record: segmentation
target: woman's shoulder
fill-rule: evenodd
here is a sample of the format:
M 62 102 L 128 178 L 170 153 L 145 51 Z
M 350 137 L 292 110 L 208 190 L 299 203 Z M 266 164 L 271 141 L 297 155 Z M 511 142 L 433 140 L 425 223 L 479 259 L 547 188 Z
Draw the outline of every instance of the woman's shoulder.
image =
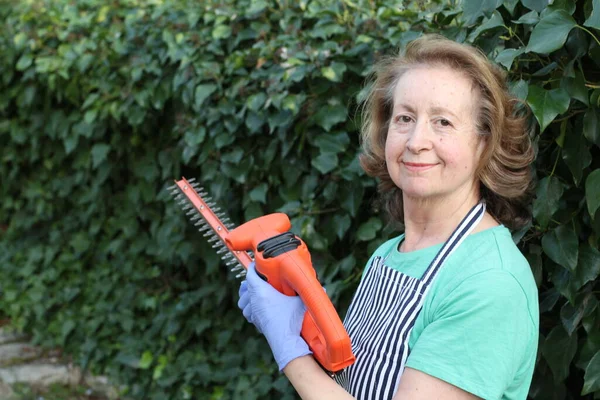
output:
M 469 287 L 476 287 L 478 291 L 493 293 L 498 290 L 503 291 L 513 291 L 516 296 L 519 292 L 525 295 L 528 301 L 537 305 L 537 286 L 529 263 L 515 243 L 509 230 L 503 226 L 498 226 L 480 232 L 470 236 L 449 259 L 447 264 L 440 273 L 441 286 L 454 291 L 460 287 L 464 290 L 470 290 Z M 499 284 L 503 288 L 497 288 Z

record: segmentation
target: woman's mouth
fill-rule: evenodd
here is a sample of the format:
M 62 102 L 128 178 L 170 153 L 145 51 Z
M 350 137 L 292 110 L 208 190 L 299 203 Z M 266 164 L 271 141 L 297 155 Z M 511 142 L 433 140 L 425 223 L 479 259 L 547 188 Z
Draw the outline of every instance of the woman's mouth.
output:
M 403 162 L 403 163 L 407 170 L 415 172 L 420 172 L 425 171 L 432 168 L 433 167 L 438 164 L 426 163 L 421 163 Z

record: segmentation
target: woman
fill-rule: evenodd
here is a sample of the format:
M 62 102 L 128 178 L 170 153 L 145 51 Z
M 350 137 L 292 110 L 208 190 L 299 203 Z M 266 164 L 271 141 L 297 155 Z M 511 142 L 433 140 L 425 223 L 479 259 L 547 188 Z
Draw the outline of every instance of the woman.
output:
M 529 217 L 528 202 L 532 187 L 530 165 L 534 157 L 524 118 L 518 114 L 517 102 L 507 91 L 504 74 L 475 49 L 437 36 L 425 36 L 410 43 L 403 55 L 377 65 L 374 84 L 365 111 L 360 162 L 367 173 L 380 179 L 379 192 L 390 218 L 405 225 L 405 233 L 383 244 L 371 257 L 344 321 L 357 361 L 332 380 L 317 364 L 299 335 L 304 308 L 301 299 L 282 295 L 258 278 L 252 267 L 240 290 L 240 307 L 246 317 L 265 335 L 280 367 L 303 399 L 526 399 L 536 358 L 538 338 L 538 295 L 530 267 L 513 242 L 509 230 L 524 227 Z

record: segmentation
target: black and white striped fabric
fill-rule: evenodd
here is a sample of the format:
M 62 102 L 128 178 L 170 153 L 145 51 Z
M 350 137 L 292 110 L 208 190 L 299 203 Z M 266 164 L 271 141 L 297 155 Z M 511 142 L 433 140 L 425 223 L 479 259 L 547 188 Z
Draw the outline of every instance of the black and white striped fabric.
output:
M 422 307 L 423 301 L 437 273 L 451 254 L 462 242 L 483 217 L 486 207 L 483 201 L 472 208 L 443 246 L 420 279 L 414 278 L 386 266 L 383 258 L 375 257 L 358 287 L 347 313 L 344 324 L 351 340 L 356 362 L 335 377 L 336 381 L 358 400 L 392 399 L 396 391 L 409 354 L 408 343 L 413 326 Z

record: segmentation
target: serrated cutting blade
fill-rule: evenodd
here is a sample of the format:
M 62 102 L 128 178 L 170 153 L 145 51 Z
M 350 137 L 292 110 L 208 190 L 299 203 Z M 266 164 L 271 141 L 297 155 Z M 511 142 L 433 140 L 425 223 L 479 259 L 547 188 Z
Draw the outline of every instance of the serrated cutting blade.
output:
M 171 186 L 167 188 L 175 199 L 186 213 L 190 220 L 199 230 L 221 257 L 236 275 L 237 278 L 244 277 L 247 269 L 253 259 L 249 253 L 245 251 L 236 251 L 229 248 L 224 239 L 225 237 L 234 226 L 224 215 L 200 185 L 194 178 L 188 180 L 184 177 L 180 180 L 175 180 L 175 185 Z

